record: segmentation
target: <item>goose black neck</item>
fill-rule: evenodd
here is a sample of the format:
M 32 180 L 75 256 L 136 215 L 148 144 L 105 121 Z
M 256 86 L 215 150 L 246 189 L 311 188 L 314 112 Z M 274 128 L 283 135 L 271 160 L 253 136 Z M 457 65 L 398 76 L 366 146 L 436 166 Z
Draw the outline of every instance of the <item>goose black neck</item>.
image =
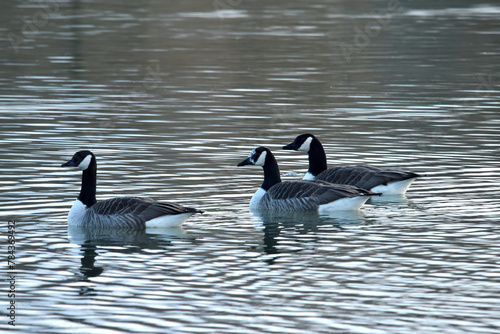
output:
M 263 167 L 264 173 L 264 180 L 261 186 L 266 191 L 270 189 L 274 185 L 281 182 L 280 171 L 276 160 L 272 153 L 268 150 L 265 163 Z
M 327 169 L 327 161 L 325 152 L 321 143 L 317 138 L 313 138 L 312 143 L 311 141 L 310 148 L 308 153 L 309 165 L 309 171 L 312 175 L 316 176 L 322 172 Z
M 89 207 L 96 203 L 96 180 L 97 168 L 95 158 L 93 158 L 87 169 L 83 171 L 82 178 L 81 190 L 78 199 L 84 204 Z

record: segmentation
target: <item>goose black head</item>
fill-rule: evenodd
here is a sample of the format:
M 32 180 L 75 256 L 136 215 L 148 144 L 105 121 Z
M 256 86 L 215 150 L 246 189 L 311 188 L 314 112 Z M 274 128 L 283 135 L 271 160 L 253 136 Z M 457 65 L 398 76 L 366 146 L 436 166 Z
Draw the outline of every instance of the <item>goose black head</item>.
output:
M 304 134 L 297 136 L 295 140 L 291 143 L 282 147 L 282 149 L 287 150 L 293 150 L 298 151 L 309 152 L 311 143 L 315 138 L 314 135 L 310 134 Z
M 268 154 L 269 150 L 266 148 L 261 146 L 254 149 L 245 160 L 241 161 L 237 166 L 253 165 L 260 166 L 264 166 L 266 161 L 266 158 Z
M 65 163 L 60 166 L 63 167 L 77 167 L 82 170 L 86 170 L 93 160 L 95 164 L 95 158 L 94 154 L 90 151 L 86 150 L 82 150 L 75 153 L 71 159 Z

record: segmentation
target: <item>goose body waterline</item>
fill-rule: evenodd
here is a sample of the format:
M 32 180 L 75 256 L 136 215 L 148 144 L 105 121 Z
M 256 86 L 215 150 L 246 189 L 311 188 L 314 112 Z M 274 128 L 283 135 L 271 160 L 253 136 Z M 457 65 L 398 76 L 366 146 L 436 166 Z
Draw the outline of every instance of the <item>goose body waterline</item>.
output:
M 68 213 L 68 225 L 77 226 L 84 226 L 104 228 L 119 228 L 142 229 L 148 227 L 166 227 L 179 226 L 187 219 L 194 214 L 203 212 L 203 211 L 173 203 L 156 201 L 147 197 L 118 197 L 96 202 L 96 196 L 97 166 L 96 159 L 93 153 L 87 150 L 77 152 L 69 161 L 61 165 L 61 167 L 77 167 L 83 171 L 81 189 L 80 194 Z

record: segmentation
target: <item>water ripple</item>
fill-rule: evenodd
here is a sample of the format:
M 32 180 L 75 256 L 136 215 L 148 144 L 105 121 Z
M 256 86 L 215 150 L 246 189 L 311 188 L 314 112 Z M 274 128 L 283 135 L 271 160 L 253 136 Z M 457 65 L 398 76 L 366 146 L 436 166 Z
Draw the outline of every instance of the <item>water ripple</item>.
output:
M 344 3 L 318 2 L 306 7 L 298 2 L 255 4 L 234 1 L 200 4 L 129 3 L 88 1 L 77 5 L 63 1 L 37 32 L 29 33 L 17 50 L 6 50 L 0 83 L 0 187 L 2 194 L 0 209 L 6 220 L 16 220 L 16 261 L 19 314 L 16 324 L 24 332 L 52 333 L 127 332 L 224 333 L 332 333 L 469 332 L 496 333 L 499 329 L 499 221 L 498 96 L 494 64 L 498 64 L 497 6 L 445 8 L 429 2 L 399 11 L 365 46 L 356 34 L 377 21 L 387 4 L 374 3 L 358 9 Z M 275 152 L 284 180 L 300 179 L 309 167 L 304 153 L 284 151 L 280 148 L 304 132 L 314 132 L 323 142 L 329 165 L 365 164 L 409 170 L 423 174 L 404 196 L 373 197 L 359 212 L 334 215 L 250 213 L 247 204 L 264 177 L 260 168 L 239 169 L 235 165 L 255 147 L 264 144 Z M 98 158 L 98 199 L 127 195 L 143 195 L 205 209 L 176 230 L 114 231 L 67 228 L 66 215 L 80 188 L 81 172 L 58 167 L 80 149 L 92 149 Z M 22 35 L 23 24 L 30 21 L 43 4 L 21 3 L 6 7 L 1 15 L 7 31 Z M 357 46 L 349 60 L 338 45 Z

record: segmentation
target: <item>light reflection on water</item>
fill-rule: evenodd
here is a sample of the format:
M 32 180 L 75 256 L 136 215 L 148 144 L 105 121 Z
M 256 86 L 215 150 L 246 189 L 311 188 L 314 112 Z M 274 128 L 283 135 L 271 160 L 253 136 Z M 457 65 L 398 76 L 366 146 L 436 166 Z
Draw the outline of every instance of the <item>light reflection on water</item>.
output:
M 347 63 L 338 43 L 353 43 L 356 27 L 362 28 L 388 6 L 384 1 L 367 3 L 365 8 L 354 8 L 349 2 L 304 4 L 297 2 L 240 3 L 239 7 L 220 11 L 187 3 L 166 5 L 162 3 L 76 2 L 62 3 L 41 30 L 22 43 L 17 54 L 3 50 L 5 64 L 0 81 L 0 179 L 2 216 L 17 221 L 18 328 L 26 332 L 55 333 L 121 332 L 224 333 L 333 333 L 469 332 L 498 333 L 500 256 L 498 221 L 500 217 L 498 144 L 500 137 L 498 106 L 498 7 L 491 6 L 439 8 L 433 3 L 403 4 L 404 10 Z M 406 169 L 428 175 L 414 183 L 405 197 L 373 197 L 359 212 L 330 217 L 313 215 L 250 213 L 247 204 L 262 180 L 261 169 L 239 169 L 234 166 L 256 146 L 267 145 L 276 155 L 285 181 L 300 178 L 307 169 L 306 155 L 279 150 L 302 132 L 314 132 L 323 142 L 330 164 L 368 164 Z M 175 201 L 207 211 L 192 218 L 179 230 L 103 231 L 68 230 L 65 217 L 79 189 L 80 171 L 61 170 L 58 166 L 83 147 L 95 151 L 98 161 L 98 198 L 134 194 Z M 22 22 L 41 7 L 28 4 L 8 7 L 0 15 L 11 31 L 20 32 Z

